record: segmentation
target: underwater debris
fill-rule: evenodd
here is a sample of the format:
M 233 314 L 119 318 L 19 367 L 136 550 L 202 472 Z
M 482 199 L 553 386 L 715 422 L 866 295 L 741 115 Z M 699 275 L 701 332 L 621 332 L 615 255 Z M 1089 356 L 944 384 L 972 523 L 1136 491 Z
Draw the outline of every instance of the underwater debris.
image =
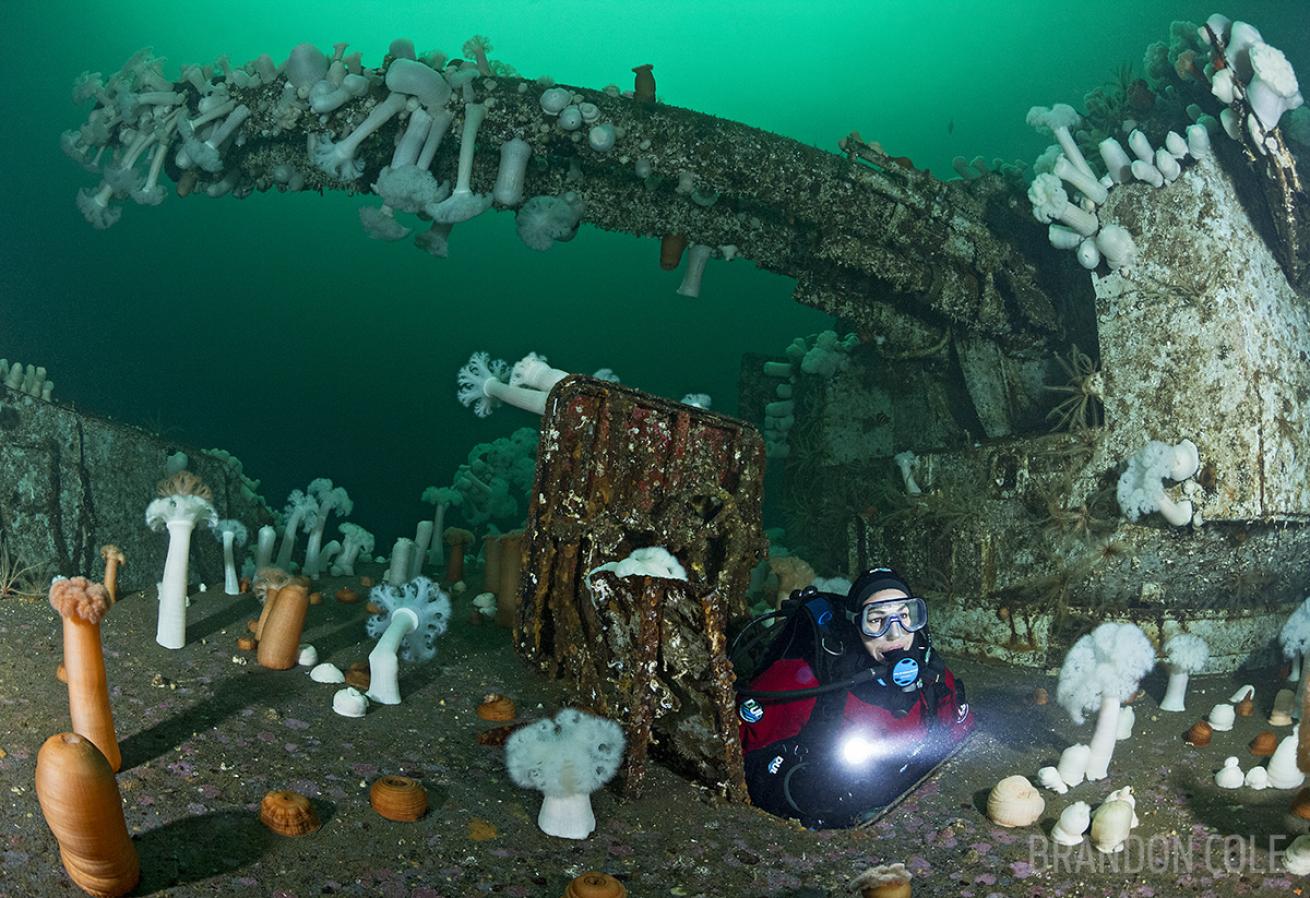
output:
M 555 387 L 545 420 L 524 550 L 523 594 L 514 634 L 518 653 L 551 676 L 564 676 L 587 705 L 626 722 L 635 759 L 644 756 L 647 726 L 659 732 L 664 749 L 706 783 L 727 783 L 731 799 L 745 800 L 731 671 L 725 653 L 727 619 L 744 615 L 751 570 L 765 549 L 760 517 L 764 441 L 748 424 L 608 382 L 574 376 Z M 607 571 L 589 579 L 583 574 L 649 546 L 663 546 L 681 563 L 690 582 L 653 578 L 617 578 Z M 656 657 L 664 659 L 659 672 L 652 665 Z
M 414 243 L 434 255 L 446 254 L 449 227 L 489 208 L 493 195 L 472 193 L 474 152 L 512 146 L 515 167 L 525 147 L 531 152 L 529 186 L 543 197 L 563 198 L 575 180 L 586 179 L 589 220 L 605 228 L 648 234 L 682 231 L 696 243 L 753 259 L 763 267 L 808 282 L 797 299 L 828 298 L 823 307 L 871 331 L 880 315 L 854 298 L 869 295 L 857 282 L 877 277 L 881 299 L 897 296 L 969 328 L 1036 336 L 1051 330 L 1053 309 L 1020 245 L 986 227 L 986 210 L 977 197 L 956 196 L 906 159 L 886 156 L 853 134 L 839 156 L 737 123 L 655 102 L 649 67 L 638 65 L 631 99 L 614 90 L 551 86 L 541 93 L 498 61 L 488 61 L 486 77 L 479 65 L 445 66 L 443 55 L 383 57 L 379 77 L 365 75 L 359 54 L 331 59 L 309 44 L 298 46 L 280 68 L 267 54 L 240 66 L 186 66 L 177 83 L 163 76 L 163 61 L 144 51 L 107 79 L 90 76 L 74 90 L 76 102 L 94 102 L 83 124 L 62 136 L 64 152 L 101 178 L 97 186 L 81 191 L 79 205 L 90 224 L 103 229 L 116 223 L 127 200 L 153 205 L 165 196 L 158 180 L 169 159 L 178 197 L 246 197 L 256 190 L 357 191 L 369 183 L 386 204 L 367 213 L 390 236 L 399 236 L 403 207 L 420 208 L 436 224 Z M 980 306 L 998 303 L 1000 283 L 1018 315 L 1004 319 L 977 315 Z M 430 178 L 455 168 L 454 193 L 435 203 Z M 697 190 L 680 195 L 659 171 L 688 170 Z M 441 141 L 463 108 L 457 165 L 450 141 Z M 502 205 L 515 209 L 518 195 L 506 181 Z M 818 245 L 820 254 L 797 250 Z

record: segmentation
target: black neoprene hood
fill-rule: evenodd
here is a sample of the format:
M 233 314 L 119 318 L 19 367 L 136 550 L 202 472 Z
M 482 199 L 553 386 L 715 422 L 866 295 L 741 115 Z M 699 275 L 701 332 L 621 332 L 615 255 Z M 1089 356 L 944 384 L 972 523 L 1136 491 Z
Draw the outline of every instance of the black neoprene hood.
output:
M 875 568 L 861 574 L 853 583 L 847 598 L 848 606 L 851 611 L 857 611 L 868 597 L 882 590 L 891 589 L 901 590 L 906 596 L 913 596 L 913 592 L 906 581 L 895 570 L 888 568 Z

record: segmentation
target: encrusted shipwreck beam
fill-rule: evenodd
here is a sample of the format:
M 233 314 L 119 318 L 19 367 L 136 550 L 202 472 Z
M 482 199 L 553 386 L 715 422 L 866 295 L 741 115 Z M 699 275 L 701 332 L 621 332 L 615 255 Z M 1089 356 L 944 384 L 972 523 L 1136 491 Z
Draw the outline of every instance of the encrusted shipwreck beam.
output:
M 578 218 L 602 228 L 664 238 L 676 265 L 680 236 L 690 242 L 689 268 L 703 266 L 705 258 L 743 256 L 768 270 L 797 279 L 797 299 L 840 315 L 862 330 L 885 335 L 899 318 L 904 332 L 928 326 L 978 332 L 1017 346 L 1031 346 L 1060 331 L 1052 301 L 1037 284 L 1033 265 L 983 221 L 987 197 L 959 182 L 948 184 L 892 160 L 882 167 L 869 152 L 835 155 L 750 126 L 653 101 L 646 90 L 630 96 L 497 74 L 495 64 L 446 61 L 438 54 L 415 60 L 409 42 L 397 42 L 378 69 L 361 68 L 358 56 L 330 58 L 303 44 L 280 66 L 265 55 L 245 66 L 185 67 L 178 83 L 163 78 L 159 61 L 141 52 L 106 82 L 88 74 L 74 90 L 75 99 L 95 99 L 96 107 L 80 131 L 65 132 L 64 149 L 92 170 L 104 168 L 101 186 L 81 193 L 79 203 L 90 222 L 104 228 L 116 221 L 122 196 L 153 204 L 161 199 L 160 172 L 175 180 L 178 195 L 244 196 L 257 189 L 372 191 L 385 167 L 412 167 L 453 183 L 469 109 L 486 111 L 470 147 L 471 175 L 455 186 L 455 196 L 495 197 L 498 207 L 519 207 L 520 233 L 537 249 L 570 237 Z M 417 242 L 442 256 L 452 210 L 433 211 L 434 186 L 410 180 L 401 185 L 401 201 L 369 210 L 369 233 L 393 240 L 407 233 L 394 212 L 431 212 L 438 225 Z M 561 197 L 572 191 L 573 221 L 564 210 L 523 204 L 523 197 Z M 530 148 L 530 157 L 515 184 L 515 160 Z M 699 270 L 683 290 L 694 296 L 699 288 Z M 491 160 L 503 158 L 499 179 Z

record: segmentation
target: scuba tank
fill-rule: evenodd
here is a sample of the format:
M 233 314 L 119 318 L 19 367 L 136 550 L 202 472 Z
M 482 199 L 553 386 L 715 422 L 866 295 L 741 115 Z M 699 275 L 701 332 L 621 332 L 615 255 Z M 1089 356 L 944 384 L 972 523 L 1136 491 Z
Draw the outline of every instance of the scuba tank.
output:
M 734 639 L 728 654 L 737 674 L 737 694 L 742 698 L 770 701 L 785 701 L 815 696 L 841 689 L 849 689 L 858 684 L 872 680 L 874 672 L 869 668 L 843 678 L 838 675 L 843 659 L 847 656 L 849 640 L 854 638 L 839 611 L 845 597 L 824 593 L 812 586 L 791 593 L 778 610 L 751 619 Z M 802 658 L 808 663 L 821 685 L 803 689 L 779 691 L 750 689 L 745 684 L 782 658 Z M 769 628 L 742 643 L 752 628 L 780 618 L 785 620 L 780 629 Z M 771 637 L 759 659 L 752 659 L 749 655 Z

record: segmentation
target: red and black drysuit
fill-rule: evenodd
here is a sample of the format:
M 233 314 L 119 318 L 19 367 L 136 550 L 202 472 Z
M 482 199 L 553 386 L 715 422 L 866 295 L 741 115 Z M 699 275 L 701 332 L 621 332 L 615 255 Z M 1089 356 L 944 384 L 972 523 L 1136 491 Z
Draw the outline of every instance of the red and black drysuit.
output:
M 740 728 L 748 787 L 754 805 L 777 815 L 796 819 L 809 828 L 849 827 L 889 803 L 941 761 L 975 724 L 962 684 L 936 655 L 926 631 L 918 632 L 910 654 L 919 664 L 917 680 L 903 688 L 890 681 L 889 665 L 874 661 L 855 634 L 844 639 L 846 648 L 826 673 L 827 683 L 861 676 L 863 682 L 810 697 L 776 701 L 762 695 L 754 706 L 743 701 Z M 820 681 L 807 658 L 788 656 L 775 660 L 750 682 L 749 691 L 784 692 L 820 687 Z M 867 749 L 851 753 L 844 750 L 851 739 L 862 740 Z

